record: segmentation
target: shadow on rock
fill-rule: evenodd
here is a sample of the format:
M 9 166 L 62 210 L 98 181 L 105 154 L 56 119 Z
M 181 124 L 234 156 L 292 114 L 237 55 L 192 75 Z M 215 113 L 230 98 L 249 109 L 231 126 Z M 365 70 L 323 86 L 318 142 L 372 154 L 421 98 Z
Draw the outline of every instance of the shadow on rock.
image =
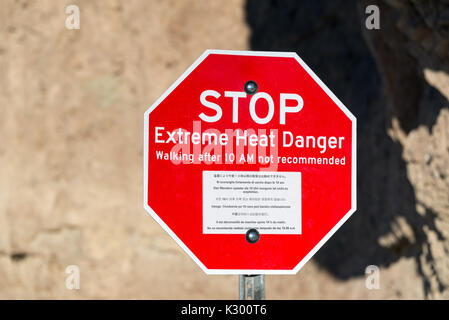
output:
M 314 260 L 333 275 L 341 279 L 364 275 L 367 265 L 387 266 L 405 256 L 416 256 L 419 252 L 423 238 L 421 230 L 423 222 L 416 211 L 414 191 L 407 177 L 406 165 L 402 158 L 402 147 L 386 134 L 387 125 L 390 118 L 386 98 L 383 94 L 382 80 L 373 57 L 362 35 L 361 23 L 356 1 L 340 0 L 331 1 L 317 0 L 287 1 L 247 0 L 246 5 L 247 22 L 251 30 L 250 47 L 254 50 L 295 51 L 342 101 L 358 119 L 358 210 L 321 250 L 315 255 Z M 392 227 L 404 220 L 412 230 L 403 234 L 393 232 Z

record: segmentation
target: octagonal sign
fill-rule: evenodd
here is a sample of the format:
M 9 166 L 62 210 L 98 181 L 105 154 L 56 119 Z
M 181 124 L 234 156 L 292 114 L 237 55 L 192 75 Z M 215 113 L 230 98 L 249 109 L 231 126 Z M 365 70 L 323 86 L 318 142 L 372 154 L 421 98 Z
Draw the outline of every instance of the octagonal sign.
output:
M 152 216 L 207 274 L 292 274 L 297 272 L 349 217 L 356 210 L 356 119 L 338 99 L 295 53 L 207 50 L 144 114 L 144 207 Z

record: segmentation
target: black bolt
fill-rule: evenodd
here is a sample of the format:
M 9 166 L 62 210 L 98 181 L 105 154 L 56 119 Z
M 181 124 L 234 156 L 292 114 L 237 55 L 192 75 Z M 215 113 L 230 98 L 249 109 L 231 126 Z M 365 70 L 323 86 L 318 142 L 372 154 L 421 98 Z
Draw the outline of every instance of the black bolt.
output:
M 251 95 L 255 94 L 258 90 L 258 86 L 256 82 L 251 80 L 249 81 L 247 81 L 244 86 L 244 89 L 247 94 Z
M 260 235 L 258 231 L 259 230 L 253 229 L 249 229 L 246 234 L 246 240 L 250 243 L 255 243 L 260 239 Z

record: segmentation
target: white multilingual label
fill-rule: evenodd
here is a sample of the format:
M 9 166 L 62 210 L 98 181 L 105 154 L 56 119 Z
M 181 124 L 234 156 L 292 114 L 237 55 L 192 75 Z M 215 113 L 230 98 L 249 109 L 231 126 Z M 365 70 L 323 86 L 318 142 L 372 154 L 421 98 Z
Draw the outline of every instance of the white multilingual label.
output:
M 262 234 L 301 234 L 301 172 L 227 171 L 203 171 L 203 234 L 245 234 L 248 229 L 255 228 Z

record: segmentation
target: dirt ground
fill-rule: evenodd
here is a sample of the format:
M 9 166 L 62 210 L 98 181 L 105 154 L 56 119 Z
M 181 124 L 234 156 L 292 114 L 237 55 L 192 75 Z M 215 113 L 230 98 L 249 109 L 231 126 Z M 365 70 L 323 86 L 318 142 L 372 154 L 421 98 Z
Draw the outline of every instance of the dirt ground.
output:
M 248 49 L 249 28 L 246 23 L 243 0 L 216 1 L 177 0 L 151 1 L 53 1 L 49 0 L 27 1 L 0 1 L 0 298 L 71 298 L 196 299 L 233 299 L 238 297 L 238 276 L 207 276 L 142 208 L 142 147 L 143 113 L 205 49 Z M 412 258 L 404 258 L 388 267 L 381 267 L 380 290 L 367 290 L 363 276 L 344 281 L 334 277 L 311 260 L 296 276 L 267 276 L 267 299 L 389 298 L 423 298 L 423 289 Z M 78 5 L 81 11 L 80 30 L 68 30 L 65 26 L 65 7 L 70 4 Z M 67 275 L 64 270 L 70 265 L 80 266 L 80 290 L 68 290 L 65 285 Z

